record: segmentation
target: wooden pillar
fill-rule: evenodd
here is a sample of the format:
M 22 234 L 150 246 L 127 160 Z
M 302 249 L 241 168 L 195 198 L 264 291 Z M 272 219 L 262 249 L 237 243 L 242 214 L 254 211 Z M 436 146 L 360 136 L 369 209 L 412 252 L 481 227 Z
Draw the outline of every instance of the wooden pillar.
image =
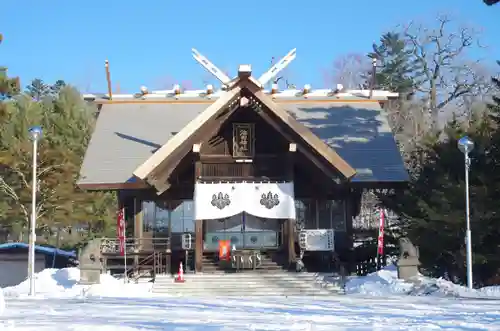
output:
M 195 271 L 198 272 L 202 272 L 203 250 L 203 220 L 196 220 L 195 223 Z
M 143 219 L 142 200 L 138 199 L 139 198 L 134 198 L 134 231 L 135 245 L 136 249 L 141 250 L 142 246 L 143 230 Z
M 355 254 L 354 250 L 353 225 L 353 219 L 356 215 L 354 206 L 357 202 L 354 200 L 359 196 L 353 193 L 352 189 L 348 189 L 345 197 L 344 208 L 344 215 L 346 224 L 347 246 L 347 250 L 348 254 L 347 259 L 347 266 L 346 270 L 348 275 L 352 274 L 356 268 Z
M 195 272 L 202 272 L 203 250 L 203 220 L 196 219 L 195 222 L 195 245 L 194 249 L 195 253 Z M 201 179 L 202 173 L 202 165 L 200 157 L 201 144 L 193 144 L 192 151 L 194 155 L 195 168 L 194 171 L 194 177 L 195 185 Z M 196 201 L 193 202 L 196 204 Z M 196 197 L 193 198 L 196 199 Z
M 142 237 L 143 239 L 143 222 L 142 201 L 134 196 L 133 202 L 134 222 L 134 249 L 136 253 L 142 250 L 143 242 Z M 135 266 L 139 265 L 139 256 L 134 254 L 134 264 Z
M 295 245 L 295 219 L 290 219 L 285 221 L 286 233 L 285 242 L 289 266 L 295 263 L 296 258 Z M 286 176 L 289 181 L 294 182 L 294 169 L 295 153 L 297 149 L 297 145 L 294 143 L 289 143 L 289 152 L 287 156 L 287 172 Z

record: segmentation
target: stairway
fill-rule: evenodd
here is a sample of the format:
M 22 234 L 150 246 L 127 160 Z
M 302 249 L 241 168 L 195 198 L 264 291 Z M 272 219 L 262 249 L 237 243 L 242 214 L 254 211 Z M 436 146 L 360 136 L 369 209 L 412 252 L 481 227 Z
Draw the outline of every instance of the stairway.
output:
M 254 271 L 235 273 L 226 273 L 222 272 L 190 274 L 185 275 L 185 283 L 175 283 L 173 276 L 157 276 L 153 288 L 153 293 L 170 295 L 174 296 L 209 297 L 274 296 L 329 296 L 343 293 L 343 288 L 339 278 L 337 281 L 328 283 L 323 281 L 323 277 L 317 274 L 311 273 L 299 273 L 276 270 L 273 273 L 268 270 L 265 272 Z

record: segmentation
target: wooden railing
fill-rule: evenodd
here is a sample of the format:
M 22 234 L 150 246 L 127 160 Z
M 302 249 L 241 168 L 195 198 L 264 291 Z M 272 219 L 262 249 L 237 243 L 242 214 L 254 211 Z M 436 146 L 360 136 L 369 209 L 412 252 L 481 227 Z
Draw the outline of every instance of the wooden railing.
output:
M 258 177 L 279 178 L 283 176 L 285 172 L 285 166 L 280 162 L 270 159 L 270 160 L 265 159 L 263 160 L 255 160 L 251 163 L 202 163 L 201 170 L 201 177 L 206 178 L 237 178 Z

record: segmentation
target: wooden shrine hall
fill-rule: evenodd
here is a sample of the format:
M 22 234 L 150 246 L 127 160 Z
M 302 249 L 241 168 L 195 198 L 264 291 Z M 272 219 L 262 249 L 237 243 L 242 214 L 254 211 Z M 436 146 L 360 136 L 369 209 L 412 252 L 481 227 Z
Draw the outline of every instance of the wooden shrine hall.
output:
M 207 272 L 223 267 L 218 255 L 220 240 L 229 241 L 231 253 L 239 258 L 223 268 L 240 270 L 278 267 L 294 269 L 297 261 L 310 256 L 305 265 L 308 269 L 330 268 L 333 254 L 337 259 L 348 261 L 352 247 L 352 219 L 358 214 L 362 189 L 379 187 L 390 188 L 406 182 L 409 178 L 383 109 L 384 102 L 398 94 L 374 90 L 345 90 L 340 86 L 334 90 L 315 90 L 306 85 L 303 89 L 279 90 L 276 84 L 269 84 L 279 71 L 295 59 L 295 49 L 259 78 L 253 77 L 250 65 L 240 65 L 237 76 L 230 78 L 194 49 L 193 57 L 220 81 L 222 88 L 216 91 L 211 85 L 204 90 L 186 91 L 177 85 L 170 91 L 149 91 L 144 86 L 139 93 L 131 95 L 113 95 L 110 87 L 107 94 L 83 96 L 98 108 L 98 120 L 85 156 L 78 185 L 85 190 L 116 190 L 126 221 L 126 247 L 128 264 L 139 268 L 161 255 L 163 272 L 175 272 L 181 261 L 188 271 Z M 102 253 L 108 257 L 108 268 L 112 269 L 111 260 L 119 261 L 116 238 L 103 238 Z M 111 87 L 107 62 L 108 83 Z

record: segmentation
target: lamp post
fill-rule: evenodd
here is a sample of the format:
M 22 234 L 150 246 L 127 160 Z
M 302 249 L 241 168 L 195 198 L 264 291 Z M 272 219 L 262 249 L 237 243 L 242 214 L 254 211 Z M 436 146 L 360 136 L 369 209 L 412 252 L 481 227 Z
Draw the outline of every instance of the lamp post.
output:
M 37 156 L 38 142 L 42 136 L 42 130 L 40 126 L 34 126 L 29 129 L 29 134 L 30 138 L 33 142 L 33 153 L 32 160 L 33 158 L 32 169 L 32 201 L 31 220 L 30 225 L 29 248 L 29 256 L 28 267 L 30 283 L 30 296 L 34 296 L 35 292 L 35 249 L 36 235 L 35 231 L 36 223 L 36 204 L 37 182 Z
M 469 176 L 470 162 L 469 153 L 474 149 L 474 143 L 469 137 L 465 136 L 458 140 L 458 147 L 460 151 L 464 154 L 465 158 L 465 190 L 466 212 L 466 236 L 465 240 L 466 242 L 467 284 L 468 288 L 472 289 L 473 285 L 472 262 L 472 248 L 471 239 L 470 216 L 469 191 Z

